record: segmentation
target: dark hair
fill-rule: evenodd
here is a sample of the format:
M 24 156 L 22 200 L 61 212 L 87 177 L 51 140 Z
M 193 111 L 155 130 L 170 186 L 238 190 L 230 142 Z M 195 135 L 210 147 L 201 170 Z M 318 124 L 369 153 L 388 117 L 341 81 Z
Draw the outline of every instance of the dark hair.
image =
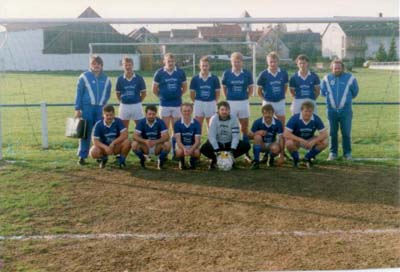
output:
M 114 109 L 113 105 L 110 104 L 106 104 L 103 108 L 103 114 L 104 112 L 111 113 L 109 112 L 115 113 L 115 109 Z
M 298 55 L 296 59 L 296 63 L 299 61 L 307 61 L 305 62 L 309 63 L 309 59 L 305 54 L 302 54 Z
M 103 61 L 101 57 L 97 55 L 92 55 L 90 58 L 90 63 L 96 62 L 98 64 L 102 66 L 103 66 Z
M 275 112 L 273 106 L 271 104 L 267 104 L 263 106 L 261 110 L 263 112 L 268 112 L 272 111 L 273 113 Z
M 314 110 L 314 103 L 313 103 L 310 101 L 307 101 L 303 102 L 301 106 L 301 110 L 306 109 L 310 109 Z
M 157 112 L 157 107 L 154 105 L 147 105 L 145 109 L 145 113 L 147 113 L 149 111 Z
M 218 110 L 222 107 L 227 107 L 225 108 L 230 109 L 230 106 L 228 102 L 226 101 L 222 101 L 217 104 L 217 108 Z

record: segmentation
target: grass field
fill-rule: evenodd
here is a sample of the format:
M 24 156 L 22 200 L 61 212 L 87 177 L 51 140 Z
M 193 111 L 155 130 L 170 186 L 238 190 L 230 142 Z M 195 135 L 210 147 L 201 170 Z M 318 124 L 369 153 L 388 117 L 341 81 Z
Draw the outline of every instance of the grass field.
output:
M 261 171 L 249 171 L 246 163 L 240 161 L 238 171 L 208 173 L 206 160 L 202 161 L 198 170 L 179 172 L 175 162 L 168 162 L 166 171 L 157 171 L 151 162 L 149 171 L 139 170 L 137 160 L 130 155 L 127 168 L 122 170 L 111 164 L 101 172 L 93 161 L 88 167 L 80 168 L 75 164 L 77 142 L 64 137 L 64 119 L 73 113 L 73 109 L 65 107 L 48 107 L 50 149 L 40 149 L 40 117 L 38 108 L 2 108 L 3 150 L 4 160 L 0 162 L 0 271 L 238 271 L 371 268 L 400 267 L 399 123 L 399 106 L 372 106 L 354 106 L 353 148 L 355 158 L 392 158 L 384 161 L 324 162 L 328 152 L 321 154 L 317 166 L 310 171 L 305 169 L 293 170 L 289 163 L 279 168 L 269 168 L 263 165 Z M 10 73 L 0 77 L 0 103 L 67 103 L 73 101 L 77 74 L 22 74 Z M 356 101 L 399 102 L 399 78 L 397 73 L 359 69 L 354 72 L 360 83 L 360 95 Z M 258 116 L 258 107 L 252 107 L 252 119 Z M 325 121 L 325 108 L 320 106 L 319 111 Z M 150 92 L 146 102 L 156 101 Z M 151 78 L 146 78 L 147 85 L 151 87 Z

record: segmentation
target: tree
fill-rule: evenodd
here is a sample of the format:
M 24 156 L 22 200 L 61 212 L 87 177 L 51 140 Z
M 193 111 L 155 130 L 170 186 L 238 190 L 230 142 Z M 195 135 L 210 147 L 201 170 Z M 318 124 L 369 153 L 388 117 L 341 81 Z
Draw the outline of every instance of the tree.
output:
M 382 43 L 381 43 L 379 48 L 376 54 L 375 58 L 377 61 L 381 61 L 382 62 L 387 60 L 387 54 L 385 49 Z
M 387 61 L 397 61 L 398 59 L 397 53 L 397 49 L 395 40 L 395 36 L 393 34 L 391 41 L 389 51 L 387 55 Z

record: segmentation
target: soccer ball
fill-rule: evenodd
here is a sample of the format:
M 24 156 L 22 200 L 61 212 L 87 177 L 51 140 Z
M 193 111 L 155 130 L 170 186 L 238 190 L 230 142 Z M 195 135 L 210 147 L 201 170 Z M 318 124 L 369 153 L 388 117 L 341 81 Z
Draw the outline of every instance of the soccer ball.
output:
M 224 151 L 220 153 L 220 154 L 217 158 L 217 165 L 218 169 L 224 171 L 228 171 L 232 169 L 232 166 L 234 162 L 234 160 L 230 152 Z

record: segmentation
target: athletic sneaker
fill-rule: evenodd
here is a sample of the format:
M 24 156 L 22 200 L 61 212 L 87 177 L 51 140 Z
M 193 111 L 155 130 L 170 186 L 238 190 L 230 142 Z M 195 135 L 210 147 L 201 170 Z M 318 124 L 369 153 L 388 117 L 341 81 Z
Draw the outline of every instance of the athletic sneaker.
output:
M 251 157 L 247 152 L 244 157 L 245 160 L 249 163 L 253 162 L 252 161 L 252 158 Z
M 146 169 L 145 162 L 146 162 L 146 158 L 140 160 L 140 164 L 142 169 Z
M 332 153 L 330 153 L 327 159 L 327 161 L 333 161 L 337 159 L 337 155 Z
M 252 170 L 256 170 L 260 169 L 260 163 L 257 161 L 253 161 L 250 169 Z
M 306 167 L 309 169 L 311 169 L 313 165 L 313 160 L 311 159 L 303 158 L 303 162 L 304 162 Z
M 84 158 L 79 158 L 79 160 L 77 162 L 78 165 L 81 166 L 82 166 L 87 164 Z
M 105 160 L 100 160 L 99 167 L 99 168 L 104 169 L 107 163 L 107 162 L 106 158 Z
M 211 161 L 209 165 L 208 170 L 211 170 L 209 171 L 214 170 L 216 169 L 216 161 L 212 160 Z
M 347 161 L 352 161 L 353 159 L 351 154 L 346 154 L 345 156 L 344 154 L 344 159 Z
M 186 170 L 187 168 L 187 167 L 184 160 L 180 160 L 179 163 L 179 169 L 182 170 Z
M 271 153 L 269 156 L 270 160 L 269 158 L 269 164 L 268 162 L 269 167 L 274 167 L 274 163 L 275 155 L 274 157 Z
M 157 164 L 157 168 L 158 170 L 162 170 L 165 169 L 164 165 L 164 161 L 159 159 L 158 158 Z
M 260 163 L 265 164 L 268 162 L 268 153 L 264 153 L 263 157 L 260 162 Z

